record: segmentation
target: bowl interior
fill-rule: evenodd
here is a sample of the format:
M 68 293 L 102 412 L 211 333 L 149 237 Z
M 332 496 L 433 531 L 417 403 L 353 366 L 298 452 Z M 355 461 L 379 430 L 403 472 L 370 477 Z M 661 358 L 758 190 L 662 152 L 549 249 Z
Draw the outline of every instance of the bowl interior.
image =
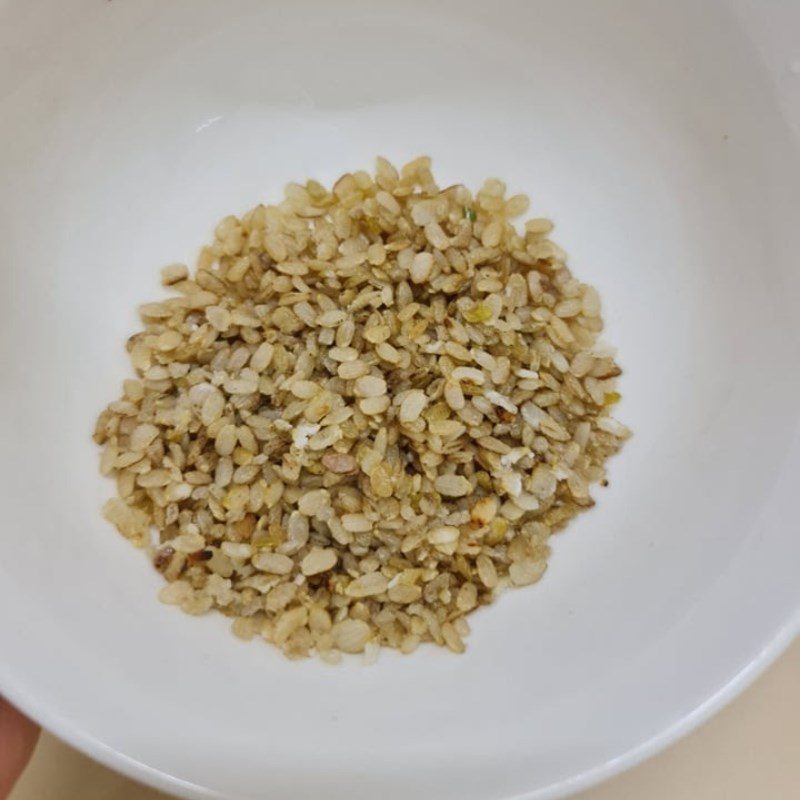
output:
M 124 2 L 0 2 L 0 251 L 1 489 L 5 516 L 0 563 L 0 688 L 74 744 L 139 777 L 190 797 L 305 797 L 323 789 L 330 800 L 375 796 L 473 800 L 561 794 L 666 739 L 797 623 L 799 543 L 788 529 L 798 457 L 798 278 L 792 246 L 798 224 L 797 155 L 745 39 L 723 7 L 613 0 L 602 4 L 533 2 L 402 4 L 185 0 Z M 373 668 L 288 662 L 267 646 L 236 641 L 219 617 L 190 619 L 156 602 L 160 577 L 101 518 L 98 509 L 113 487 L 99 477 L 90 435 L 96 414 L 129 372 L 123 341 L 136 328 L 135 305 L 158 296 L 158 268 L 171 261 L 192 261 L 220 217 L 278 197 L 285 182 L 310 176 L 327 182 L 349 169 L 370 168 L 377 153 L 399 161 L 428 152 L 443 185 L 496 175 L 532 197 L 532 214 L 551 217 L 576 275 L 600 288 L 609 331 L 625 371 L 619 415 L 636 433 L 611 466 L 609 489 L 596 491 L 597 506 L 557 538 L 547 579 L 475 615 L 466 656 L 425 649 L 409 659 L 386 653 Z

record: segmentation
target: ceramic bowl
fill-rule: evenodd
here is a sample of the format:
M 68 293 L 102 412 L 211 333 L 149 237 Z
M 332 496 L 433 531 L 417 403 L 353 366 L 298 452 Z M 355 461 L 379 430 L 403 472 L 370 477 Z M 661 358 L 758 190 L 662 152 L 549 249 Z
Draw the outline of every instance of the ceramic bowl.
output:
M 725 4 L 682 2 L 431 2 L 207 0 L 3 0 L 0 4 L 0 414 L 2 523 L 0 566 L 0 690 L 60 737 L 120 771 L 185 798 L 497 800 L 556 798 L 628 766 L 676 738 L 730 697 L 786 645 L 800 625 L 797 477 L 800 473 L 797 238 L 800 222 L 798 151 L 745 31 Z M 541 584 L 507 594 L 475 617 L 464 657 L 425 647 L 409 658 L 386 652 L 373 667 L 287 661 L 268 645 L 235 640 L 220 615 L 190 619 L 155 600 L 161 577 L 99 515 L 112 486 L 98 475 L 98 455 L 90 437 L 95 417 L 130 372 L 123 342 L 137 327 L 136 304 L 159 296 L 158 269 L 171 261 L 192 261 L 220 217 L 277 199 L 286 181 L 311 177 L 328 182 L 349 169 L 371 168 L 378 153 L 400 162 L 429 153 L 441 185 L 498 176 L 532 197 L 532 214 L 551 217 L 576 274 L 602 292 L 608 329 L 625 371 L 619 415 L 635 435 L 610 465 L 610 487 L 596 492 L 597 506 L 556 539 L 550 569 Z

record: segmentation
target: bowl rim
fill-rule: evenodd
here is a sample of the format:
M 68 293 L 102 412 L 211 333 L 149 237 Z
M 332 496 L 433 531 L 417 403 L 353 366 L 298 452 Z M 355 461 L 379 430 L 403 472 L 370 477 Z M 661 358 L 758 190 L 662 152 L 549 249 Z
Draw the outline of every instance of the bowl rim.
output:
M 786 610 L 773 629 L 765 628 L 758 644 L 729 664 L 729 672 L 714 688 L 661 730 L 630 748 L 590 766 L 579 772 L 539 788 L 507 796 L 503 800 L 555 800 L 596 785 L 637 765 L 662 751 L 700 726 L 754 683 L 800 635 L 800 605 Z M 35 686 L 20 672 L 14 673 L 10 664 L 0 663 L 0 694 L 57 737 L 87 756 L 109 768 L 155 789 L 185 797 L 209 800 L 233 800 L 233 796 L 208 789 L 142 762 L 107 744 L 86 729 L 80 719 L 72 718 L 37 699 Z M 787 464 L 800 454 L 800 446 L 789 445 L 786 457 Z M 797 175 L 798 158 L 794 158 L 788 168 Z
M 503 800 L 556 800 L 597 785 L 653 757 L 696 729 L 749 688 L 789 647 L 800 635 L 800 608 L 786 621 L 757 653 L 734 673 L 719 689 L 663 730 L 622 753 L 563 780 L 523 793 L 504 797 Z M 233 800 L 230 796 L 203 787 L 147 765 L 105 744 L 76 723 L 40 704 L 23 681 L 15 681 L 0 670 L 0 693 L 16 707 L 53 735 L 104 766 L 152 788 L 194 800 Z

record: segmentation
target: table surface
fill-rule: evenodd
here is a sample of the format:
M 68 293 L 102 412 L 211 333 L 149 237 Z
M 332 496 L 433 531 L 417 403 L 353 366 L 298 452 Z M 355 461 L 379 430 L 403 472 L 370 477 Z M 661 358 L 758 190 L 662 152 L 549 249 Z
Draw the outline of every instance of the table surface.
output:
M 778 662 L 739 698 L 703 726 L 659 755 L 631 770 L 593 789 L 575 796 L 574 800 L 749 800 L 757 796 L 766 800 L 796 800 L 800 795 L 800 640 L 797 640 Z M 29 767 L 9 800 L 168 800 L 167 796 L 136 784 L 89 760 L 49 735 L 44 735 Z

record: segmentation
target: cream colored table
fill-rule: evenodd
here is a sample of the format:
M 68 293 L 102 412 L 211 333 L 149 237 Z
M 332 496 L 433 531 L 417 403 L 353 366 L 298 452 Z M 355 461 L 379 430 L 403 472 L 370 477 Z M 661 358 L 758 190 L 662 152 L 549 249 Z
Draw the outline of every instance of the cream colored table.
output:
M 743 800 L 797 800 L 800 796 L 800 640 L 741 697 L 698 730 L 663 753 L 629 772 L 578 796 L 574 800 Z M 27 772 L 11 796 L 11 800 L 166 800 L 166 796 L 140 786 L 96 764 L 45 734 Z

